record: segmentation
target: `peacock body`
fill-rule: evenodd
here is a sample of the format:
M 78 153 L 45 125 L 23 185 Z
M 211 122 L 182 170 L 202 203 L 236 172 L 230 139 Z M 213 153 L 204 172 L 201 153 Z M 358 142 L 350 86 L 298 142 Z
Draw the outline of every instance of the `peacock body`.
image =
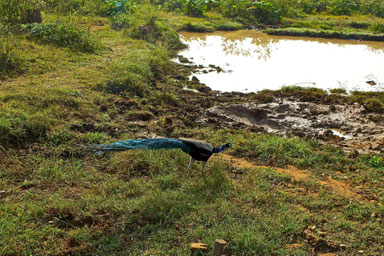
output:
M 151 139 L 131 139 L 122 141 L 118 141 L 114 143 L 109 144 L 89 145 L 85 146 L 85 150 L 95 152 L 98 154 L 105 152 L 113 152 L 129 150 L 134 149 L 180 149 L 191 156 L 191 160 L 189 164 L 188 169 L 189 169 L 195 160 L 199 161 L 203 161 L 203 169 L 205 164 L 214 153 L 219 153 L 231 146 L 230 142 L 218 148 L 215 147 L 211 144 L 203 141 L 185 138 L 176 139 L 168 138 L 153 138 Z

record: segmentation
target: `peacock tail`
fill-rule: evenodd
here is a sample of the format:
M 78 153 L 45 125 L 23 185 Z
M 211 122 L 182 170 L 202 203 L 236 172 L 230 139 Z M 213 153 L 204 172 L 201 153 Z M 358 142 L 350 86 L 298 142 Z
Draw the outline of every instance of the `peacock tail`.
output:
M 87 151 L 92 151 L 100 154 L 104 152 L 108 152 L 123 151 L 133 149 L 174 149 L 178 148 L 189 154 L 190 148 L 181 141 L 176 139 L 164 138 L 154 138 L 152 139 L 131 139 L 123 141 L 119 141 L 114 143 L 108 144 L 90 145 L 84 146 Z

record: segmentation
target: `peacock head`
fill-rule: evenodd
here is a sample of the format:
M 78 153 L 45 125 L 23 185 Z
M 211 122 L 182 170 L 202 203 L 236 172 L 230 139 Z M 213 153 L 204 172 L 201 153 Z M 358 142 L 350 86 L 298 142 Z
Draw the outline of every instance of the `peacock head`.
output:
M 231 143 L 226 143 L 225 145 L 224 143 L 224 148 L 228 148 L 233 146 L 232 145 Z

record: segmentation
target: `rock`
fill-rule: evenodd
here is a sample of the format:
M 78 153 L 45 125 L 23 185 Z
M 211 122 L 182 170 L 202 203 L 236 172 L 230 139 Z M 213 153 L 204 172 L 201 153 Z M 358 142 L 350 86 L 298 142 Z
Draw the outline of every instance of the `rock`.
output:
M 82 126 L 85 132 L 86 131 L 89 132 L 87 131 L 92 131 L 96 128 L 95 127 L 93 123 L 88 123 L 90 124 L 83 124 Z
M 198 91 L 203 93 L 207 93 L 212 91 L 212 89 L 202 84 L 197 88 Z
M 142 111 L 138 112 L 135 116 L 135 120 L 146 121 L 152 120 L 154 117 L 153 113 L 148 111 Z
M 196 84 L 200 83 L 200 81 L 196 76 L 192 76 L 191 82 L 194 84 Z
M 227 242 L 221 239 L 216 239 L 215 242 L 214 246 L 214 250 L 213 255 L 216 256 L 220 256 L 224 254 L 225 253 L 226 245 L 227 247 Z
M 201 251 L 206 251 L 208 249 L 208 245 L 203 243 L 192 243 L 190 246 L 190 250 L 193 252 L 200 250 Z
M 190 63 L 190 61 L 186 58 L 182 56 L 180 56 L 179 59 L 180 62 L 183 63 Z
M 22 23 L 24 24 L 35 23 L 42 23 L 42 16 L 41 11 L 40 9 L 37 9 L 33 10 L 27 10 L 27 11 L 24 18 L 23 19 Z

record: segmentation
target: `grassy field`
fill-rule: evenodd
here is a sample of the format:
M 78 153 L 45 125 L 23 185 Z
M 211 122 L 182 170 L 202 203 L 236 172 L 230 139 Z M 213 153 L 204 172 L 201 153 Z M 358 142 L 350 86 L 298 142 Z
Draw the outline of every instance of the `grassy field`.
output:
M 234 29 L 244 26 L 219 14 L 208 14 L 206 18 L 186 17 L 180 14 L 137 11 L 130 20 L 115 20 L 93 15 L 68 15 L 43 12 L 43 25 L 30 25 L 19 27 L 1 27 L 0 74 L 0 255 L 190 255 L 189 244 L 200 241 L 209 244 L 208 252 L 196 252 L 195 255 L 212 255 L 214 239 L 223 239 L 228 242 L 227 255 L 309 255 L 327 253 L 339 255 L 382 255 L 384 234 L 384 165 L 383 156 L 345 153 L 341 149 L 322 145 L 315 140 L 254 133 L 195 123 L 192 103 L 201 99 L 183 90 L 188 81 L 189 70 L 170 61 L 171 54 L 181 46 L 175 31 L 186 26 L 214 29 Z M 198 163 L 186 172 L 189 156 L 178 150 L 145 151 L 141 150 L 98 156 L 83 152 L 78 144 L 105 143 L 123 139 L 153 136 L 188 137 L 205 140 L 218 145 L 230 141 L 234 148 L 212 158 L 202 174 Z M 383 96 L 357 93 L 348 99 L 358 101 L 379 112 L 383 109 Z M 285 88 L 285 93 L 310 96 L 307 91 Z M 273 97 L 273 92 L 263 92 L 254 98 Z M 327 93 L 313 90 L 313 94 L 319 94 L 327 100 Z M 120 23 L 120 30 L 112 29 Z

